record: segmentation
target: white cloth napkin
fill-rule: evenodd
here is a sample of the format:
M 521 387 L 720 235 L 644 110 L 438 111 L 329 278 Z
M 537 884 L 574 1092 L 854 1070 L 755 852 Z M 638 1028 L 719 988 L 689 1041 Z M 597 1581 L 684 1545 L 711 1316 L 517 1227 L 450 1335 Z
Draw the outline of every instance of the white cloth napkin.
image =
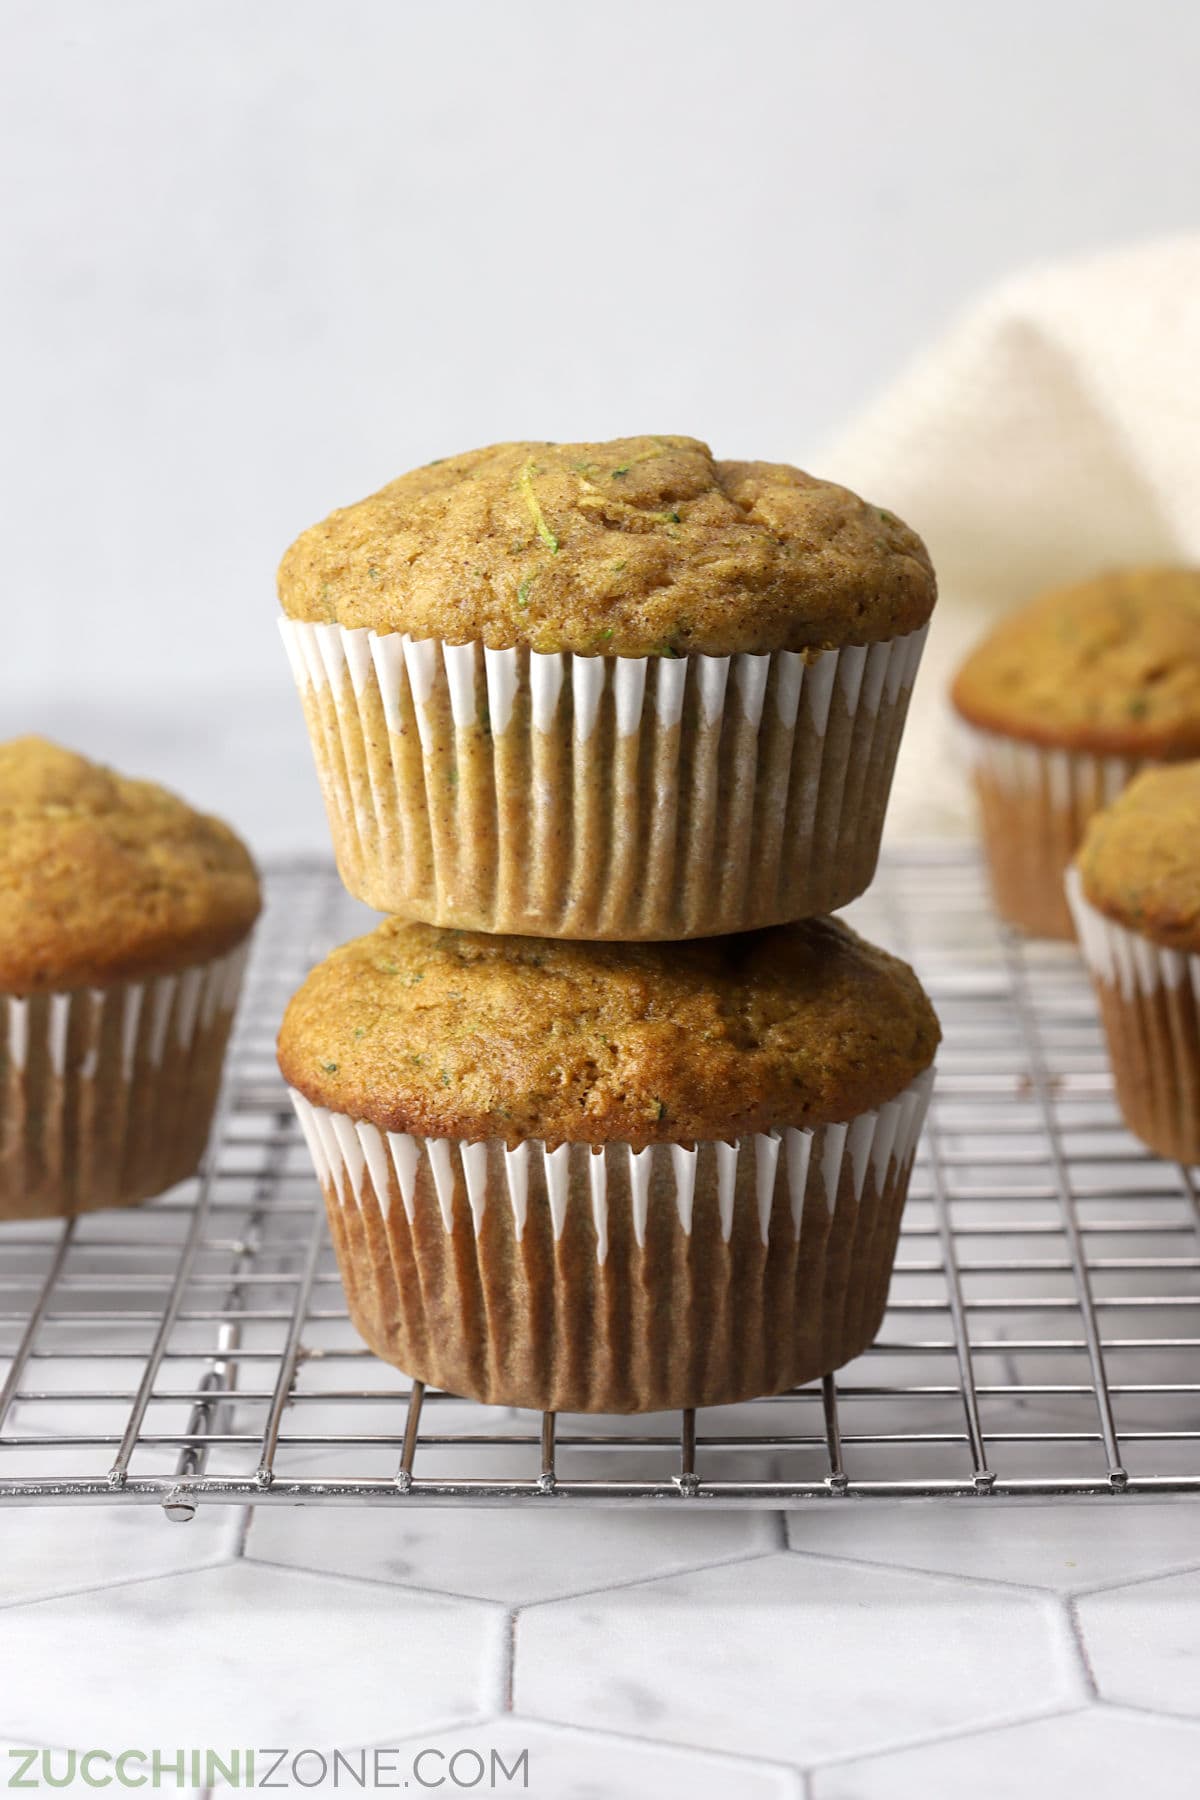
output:
M 962 761 L 953 737 L 944 693 L 961 656 L 995 618 L 1045 586 L 1086 576 L 1117 563 L 1200 560 L 1200 235 L 1121 249 L 1033 271 L 999 287 L 912 365 L 814 466 L 902 515 L 925 537 L 938 572 L 941 593 L 901 755 L 888 829 L 894 836 L 961 832 L 970 819 Z

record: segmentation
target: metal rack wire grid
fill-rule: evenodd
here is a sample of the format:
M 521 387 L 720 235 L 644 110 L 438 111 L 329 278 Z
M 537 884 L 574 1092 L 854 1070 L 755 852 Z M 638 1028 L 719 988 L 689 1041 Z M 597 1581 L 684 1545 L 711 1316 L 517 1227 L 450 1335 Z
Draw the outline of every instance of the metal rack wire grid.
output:
M 963 849 L 907 849 L 886 855 L 875 887 L 850 912 L 857 926 L 912 959 L 939 1009 L 945 1032 L 934 1102 L 913 1179 L 885 1325 L 870 1352 L 820 1385 L 737 1406 L 644 1417 L 541 1415 L 484 1407 L 420 1386 L 371 1356 L 348 1323 L 316 1183 L 274 1063 L 273 1034 L 285 1000 L 313 959 L 370 921 L 323 864 L 275 868 L 205 1171 L 145 1209 L 0 1227 L 0 1503 L 154 1502 L 184 1520 L 202 1503 L 508 1504 L 693 1502 L 772 1507 L 851 1497 L 1169 1495 L 1200 1491 L 1200 1207 L 1193 1173 L 1150 1156 L 1125 1130 L 1116 1111 L 1092 993 L 1073 947 L 1020 941 L 996 924 L 977 859 Z

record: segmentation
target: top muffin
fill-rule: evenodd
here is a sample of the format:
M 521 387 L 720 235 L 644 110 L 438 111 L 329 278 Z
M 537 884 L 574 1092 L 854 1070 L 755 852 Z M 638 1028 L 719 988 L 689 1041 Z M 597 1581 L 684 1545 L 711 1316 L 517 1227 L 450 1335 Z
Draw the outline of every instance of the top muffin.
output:
M 937 592 L 933 572 L 921 539 L 892 514 L 786 464 L 716 461 L 704 443 L 685 437 L 631 437 L 598 444 L 510 443 L 458 455 L 420 468 L 304 532 L 285 555 L 279 573 L 279 597 L 292 618 L 484 645 L 631 657 L 821 649 L 877 641 L 908 633 L 927 621 Z
M 972 725 L 1046 746 L 1166 760 L 1200 754 L 1200 569 L 1149 567 L 1112 571 L 1097 578 L 1049 592 L 1004 620 L 966 660 L 952 688 L 953 704 Z
M 1147 770 L 1135 778 L 1110 807 L 1092 817 L 1076 861 L 1085 898 L 1107 916 L 1164 946 L 1191 952 L 1200 951 L 1200 763 Z
M 122 777 L 44 739 L 32 736 L 0 744 L 0 991 L 17 995 L 87 986 L 175 971 L 222 954 L 246 936 L 261 907 L 259 881 L 249 852 L 232 830 L 217 820 L 198 813 L 160 786 Z
M 288 1006 L 279 1037 L 279 1063 L 287 1081 L 313 1104 L 371 1121 L 382 1129 L 471 1140 L 654 1143 L 736 1138 L 740 1133 L 845 1121 L 894 1098 L 931 1064 L 939 1038 L 937 1019 L 913 971 L 835 920 L 819 919 L 767 931 L 678 944 L 591 944 L 446 931 L 389 919 L 370 934 L 344 945 L 311 972 Z

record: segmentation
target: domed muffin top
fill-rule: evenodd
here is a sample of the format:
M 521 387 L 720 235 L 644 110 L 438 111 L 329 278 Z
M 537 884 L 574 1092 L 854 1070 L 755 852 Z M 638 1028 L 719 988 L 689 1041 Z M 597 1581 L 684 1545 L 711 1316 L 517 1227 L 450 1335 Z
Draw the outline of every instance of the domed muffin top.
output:
M 291 618 L 490 646 L 622 656 L 810 650 L 876 641 L 909 632 L 927 621 L 936 595 L 934 575 L 922 540 L 901 521 L 844 489 L 781 463 L 715 461 L 706 444 L 685 437 L 632 437 L 599 444 L 509 443 L 458 455 L 416 470 L 304 532 L 282 558 L 279 599 Z
M 895 1097 L 931 1064 L 940 1035 L 933 1009 L 912 971 L 835 920 L 819 919 L 757 933 L 676 944 L 617 945 L 485 936 L 389 921 L 339 949 L 311 972 L 287 1008 L 279 1039 L 279 1064 L 289 1083 L 311 1102 L 391 1130 L 477 1141 L 485 1139 L 648 1143 L 727 1139 L 764 1129 L 844 1121 Z
M 0 992 L 19 995 L 108 983 L 176 970 L 221 954 L 246 936 L 260 909 L 260 886 L 252 859 L 239 838 L 222 822 L 198 813 L 161 787 L 118 775 L 44 739 L 32 736 L 0 744 Z
M 1147 567 L 1115 570 L 1088 581 L 1046 593 L 1002 621 L 964 662 L 951 695 L 958 712 L 973 725 L 1047 746 L 1168 759 L 1200 754 L 1200 568 Z
M 1189 952 L 1200 951 L 1200 761 L 1142 771 L 1108 808 L 1092 816 L 1076 859 L 1085 898 L 1103 914 L 1160 944 Z

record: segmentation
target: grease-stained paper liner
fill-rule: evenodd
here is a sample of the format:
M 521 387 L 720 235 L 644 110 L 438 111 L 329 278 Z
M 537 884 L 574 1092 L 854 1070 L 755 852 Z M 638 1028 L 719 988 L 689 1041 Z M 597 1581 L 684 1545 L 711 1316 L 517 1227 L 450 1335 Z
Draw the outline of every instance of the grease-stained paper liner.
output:
M 1078 869 L 1071 867 L 1066 878 L 1066 893 L 1075 921 L 1080 948 L 1091 973 L 1101 1009 L 1118 1102 L 1129 1127 L 1159 1154 L 1187 1164 L 1200 1163 L 1200 956 L 1159 945 L 1104 915 L 1085 898 Z
M 932 1085 L 931 1068 L 889 1104 L 846 1123 L 686 1146 L 570 1145 L 471 1143 L 390 1133 L 292 1096 L 323 1190 L 352 1320 L 373 1351 L 420 1380 L 478 1400 L 547 1410 L 634 1411 L 729 1402 L 786 1389 L 838 1367 L 868 1347 L 882 1320 L 909 1176 Z
M 342 878 L 351 893 L 385 913 L 483 931 L 617 940 L 672 939 L 730 932 L 834 911 L 864 891 L 873 878 L 892 771 L 927 628 L 884 643 L 825 652 L 808 661 L 800 654 L 623 658 L 490 649 L 283 619 L 281 627 L 305 711 Z
M 147 980 L 22 997 L 0 994 L 0 1219 L 59 1216 L 144 1201 L 194 1172 L 206 1142 L 248 948 L 247 941 L 220 958 Z
M 1112 802 L 1144 764 L 1144 759 L 1040 747 L 1014 738 L 963 725 L 963 737 L 981 810 L 985 848 L 996 906 L 1004 918 L 1032 935 L 1069 939 L 1075 935 L 1063 885 L 1065 871 L 1079 847 L 1091 816 Z

